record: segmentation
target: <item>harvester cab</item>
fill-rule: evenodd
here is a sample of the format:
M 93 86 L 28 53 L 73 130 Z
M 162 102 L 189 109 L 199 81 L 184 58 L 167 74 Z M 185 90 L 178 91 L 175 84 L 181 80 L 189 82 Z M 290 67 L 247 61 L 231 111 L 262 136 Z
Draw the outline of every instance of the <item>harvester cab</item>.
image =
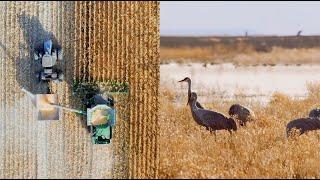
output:
M 63 56 L 63 52 L 62 49 L 57 48 L 53 49 L 53 44 L 51 39 L 48 40 L 43 43 L 43 48 L 36 49 L 35 53 L 34 54 L 34 58 L 37 62 L 40 59 L 43 70 L 36 74 L 39 82 L 45 81 L 46 82 L 51 81 L 51 80 L 57 83 L 63 81 L 64 77 L 64 76 L 61 70 L 59 70 L 55 67 L 57 63 L 57 60 L 62 60 Z

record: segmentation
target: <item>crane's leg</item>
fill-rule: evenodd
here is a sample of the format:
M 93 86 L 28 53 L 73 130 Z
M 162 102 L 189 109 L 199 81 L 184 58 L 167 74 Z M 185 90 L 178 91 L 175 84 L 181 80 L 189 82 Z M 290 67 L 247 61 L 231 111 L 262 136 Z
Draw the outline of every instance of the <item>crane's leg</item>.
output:
M 214 130 L 210 127 L 207 127 L 207 128 L 210 132 L 212 135 L 214 132 L 215 140 L 216 142 L 216 130 Z
M 232 130 L 229 130 L 231 142 L 233 138 L 231 137 L 233 137 L 233 133 Z
M 217 141 L 217 137 L 216 139 L 217 136 L 216 133 L 216 129 L 215 131 L 214 129 L 215 141 Z

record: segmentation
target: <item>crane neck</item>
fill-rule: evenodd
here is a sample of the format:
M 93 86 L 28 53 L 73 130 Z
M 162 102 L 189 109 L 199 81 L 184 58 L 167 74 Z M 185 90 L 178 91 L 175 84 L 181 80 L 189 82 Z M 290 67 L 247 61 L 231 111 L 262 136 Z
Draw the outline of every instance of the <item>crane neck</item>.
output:
M 198 107 L 196 105 L 196 100 L 190 100 L 189 104 L 190 104 L 191 109 L 198 109 Z
M 203 122 L 199 116 L 199 113 L 197 113 L 197 109 L 198 111 L 199 109 L 196 105 L 196 100 L 193 100 L 189 102 L 190 109 L 194 120 L 194 122 L 195 120 L 197 124 L 202 125 L 203 125 Z
M 191 81 L 189 79 L 188 84 L 188 96 L 190 99 L 191 95 Z

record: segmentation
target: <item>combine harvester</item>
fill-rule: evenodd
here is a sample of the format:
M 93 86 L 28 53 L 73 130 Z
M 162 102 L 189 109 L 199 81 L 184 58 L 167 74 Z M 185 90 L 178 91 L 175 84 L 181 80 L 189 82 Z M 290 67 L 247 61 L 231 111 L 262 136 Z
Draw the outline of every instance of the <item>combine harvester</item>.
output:
M 70 108 L 64 107 L 60 105 L 54 104 L 49 104 L 53 107 L 59 109 L 63 109 L 69 111 L 74 112 L 80 115 L 85 115 L 86 117 L 86 123 L 90 130 L 92 141 L 95 144 L 109 144 L 112 137 L 112 128 L 115 124 L 116 118 L 116 110 L 113 108 L 109 106 L 112 102 L 108 101 L 105 101 L 105 103 L 99 104 L 97 103 L 99 102 L 97 98 L 103 98 L 99 95 L 98 94 L 95 98 L 95 103 L 91 105 L 91 108 L 87 108 L 87 110 L 85 111 Z
M 73 112 L 77 113 L 77 114 L 86 116 L 86 121 L 87 125 L 90 129 L 93 144 L 109 144 L 112 137 L 112 128 L 115 124 L 116 118 L 116 111 L 113 107 L 109 107 L 114 103 L 110 99 L 106 100 L 100 95 L 95 95 L 93 99 L 94 99 L 94 103 L 89 105 L 92 106 L 85 111 L 70 108 L 61 106 L 62 105 L 57 104 L 57 95 L 53 94 L 37 94 L 35 95 L 24 89 L 21 89 L 31 97 L 33 103 L 36 107 L 38 120 L 59 120 L 59 115 L 60 109 L 62 109 Z
M 53 81 L 57 83 L 63 81 L 63 73 L 55 67 L 57 60 L 62 60 L 62 49 L 56 49 L 52 51 L 52 40 L 48 40 L 44 42 L 43 50 L 38 50 L 34 55 L 35 60 L 41 60 L 43 70 L 37 73 L 38 82 L 46 82 L 48 86 L 47 94 L 33 94 L 25 89 L 21 90 L 28 94 L 36 108 L 38 120 L 59 120 L 60 109 L 62 109 L 76 113 L 80 115 L 86 116 L 86 124 L 89 128 L 93 144 L 109 144 L 112 137 L 112 128 L 115 124 L 116 118 L 116 111 L 114 107 L 114 100 L 111 94 L 115 91 L 122 93 L 127 93 L 127 85 L 122 83 L 117 87 L 120 84 L 116 82 L 112 82 L 103 87 L 107 89 L 108 94 L 105 99 L 96 84 L 90 83 L 73 83 L 73 96 L 80 97 L 82 103 L 86 106 L 86 110 L 81 110 L 65 107 L 58 104 L 58 97 L 56 94 L 52 94 L 48 82 Z

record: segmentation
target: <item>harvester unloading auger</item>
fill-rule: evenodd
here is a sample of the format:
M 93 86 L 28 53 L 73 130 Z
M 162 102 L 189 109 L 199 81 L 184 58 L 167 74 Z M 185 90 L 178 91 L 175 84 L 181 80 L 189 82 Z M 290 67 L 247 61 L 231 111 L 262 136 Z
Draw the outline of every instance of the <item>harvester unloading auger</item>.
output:
M 90 127 L 90 131 L 92 139 L 92 142 L 96 144 L 109 144 L 112 137 L 112 128 L 115 124 L 116 118 L 116 109 L 112 108 L 105 104 L 102 104 L 96 105 L 91 108 L 87 108 L 87 111 L 84 111 L 65 107 L 55 104 L 50 104 L 51 106 L 59 109 L 63 109 L 69 111 L 74 112 L 80 115 L 85 115 L 87 120 L 86 122 L 88 127 Z

